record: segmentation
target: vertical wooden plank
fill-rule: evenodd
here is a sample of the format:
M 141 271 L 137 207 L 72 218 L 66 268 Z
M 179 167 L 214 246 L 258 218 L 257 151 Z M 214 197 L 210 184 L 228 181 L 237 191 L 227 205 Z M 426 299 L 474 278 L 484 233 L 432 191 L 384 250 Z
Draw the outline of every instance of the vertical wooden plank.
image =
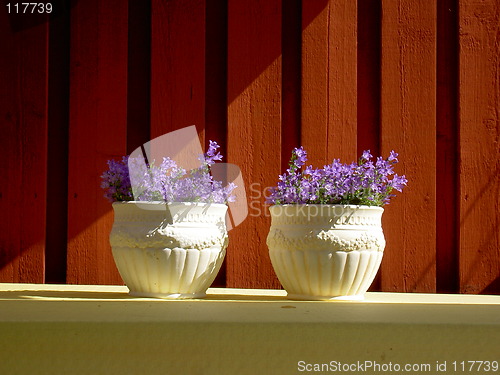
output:
M 19 67 L 18 73 L 20 117 L 22 159 L 21 212 L 21 230 L 19 234 L 21 238 L 21 252 L 18 259 L 18 282 L 40 283 L 44 281 L 44 265 L 46 212 L 47 170 L 47 104 L 48 38 L 48 26 L 46 22 L 25 30 L 30 33 L 26 36 L 27 40 L 20 40 L 18 45 Z M 17 206 L 14 212 L 18 210 Z
M 327 159 L 325 163 L 330 162 L 334 158 L 340 158 L 348 162 L 357 160 L 357 1 L 347 0 L 330 0 L 328 31 L 328 118 Z
M 151 139 L 172 131 L 196 124 L 201 143 L 204 144 L 205 110 L 205 0 L 174 0 L 170 1 L 152 0 L 151 75 Z
M 16 212 L 16 207 L 21 197 L 21 177 L 22 171 L 19 167 L 22 155 L 21 150 L 21 138 L 20 129 L 21 123 L 18 93 L 13 90 L 18 91 L 18 50 L 22 33 L 14 33 L 10 26 L 7 12 L 0 12 L 0 35 L 2 42 L 2 47 L 7 53 L 0 54 L 0 72 L 2 72 L 2 84 L 0 88 L 0 115 L 1 127 L 3 135 L 0 139 L 1 150 L 8 156 L 3 163 L 0 175 L 0 224 L 5 228 L 0 235 L 0 282 L 13 282 L 17 280 L 18 257 L 21 251 L 20 239 L 21 225 L 21 214 L 14 215 L 10 212 Z
M 356 117 L 357 89 L 356 85 L 357 47 L 357 2 L 345 0 L 323 0 L 319 1 L 302 1 L 302 134 L 302 144 L 309 153 L 311 162 L 318 166 L 322 166 L 335 158 L 350 162 L 356 159 L 357 149 Z
M 247 287 L 276 288 L 280 285 L 275 275 L 270 262 L 266 240 L 270 224 L 268 213 L 264 206 L 263 188 L 275 185 L 280 171 L 281 105 L 281 0 L 229 0 L 228 9 L 228 161 L 240 166 L 247 188 L 247 195 L 250 201 L 249 215 L 243 223 L 231 231 L 230 245 L 227 254 L 227 286 L 232 287 Z
M 103 193 L 100 187 L 100 176 L 107 166 L 106 160 L 113 157 L 119 158 L 126 153 L 127 105 L 127 4 L 122 1 L 106 1 L 92 0 L 78 2 L 72 10 L 71 21 L 70 92 L 70 121 L 68 229 L 68 260 L 67 279 L 68 283 L 91 284 L 117 284 L 122 282 L 114 264 L 109 243 L 109 234 L 113 219 L 111 204 L 103 198 Z
M 49 60 L 48 121 L 49 125 L 48 132 L 47 177 L 48 182 L 47 199 L 47 218 L 45 264 L 46 269 L 45 282 L 50 283 L 65 283 L 67 266 L 67 232 L 68 210 L 68 155 L 69 131 L 69 78 L 70 28 L 70 13 L 68 8 L 56 8 L 51 16 L 49 27 Z
M 500 149 L 499 145 L 500 127 L 500 26 L 500 3 L 494 0 L 476 1 L 465 0 L 459 2 L 460 56 L 459 74 L 460 84 L 459 102 L 460 140 L 460 232 L 459 239 L 460 293 L 500 293 Z
M 458 105 L 458 14 L 457 0 L 443 0 L 438 2 L 437 15 L 437 85 L 436 106 L 437 148 L 436 181 L 438 188 L 436 192 L 437 203 L 436 222 L 436 273 L 437 291 L 441 293 L 456 293 L 458 289 L 458 207 L 457 203 L 458 193 L 457 165 L 458 161 L 457 151 L 458 125 L 457 121 Z
M 301 94 L 301 143 L 308 152 L 308 161 L 320 168 L 327 162 L 328 119 L 328 85 L 329 79 L 328 70 L 329 66 L 328 55 L 329 50 L 328 46 L 329 0 L 306 1 L 302 0 L 302 78 L 301 83 L 302 87 Z
M 301 0 L 291 0 L 282 3 L 282 114 L 282 154 L 281 171 L 284 173 L 288 166 L 292 151 L 295 147 L 299 147 L 301 142 L 300 136 L 301 130 L 301 68 L 302 50 L 301 46 L 302 36 L 302 11 Z
M 386 207 L 383 219 L 383 225 L 387 243 L 382 266 L 382 290 L 387 291 L 414 292 L 434 292 L 436 287 L 435 277 L 436 215 L 436 124 L 436 3 L 431 1 L 420 2 L 405 0 L 383 0 L 382 5 L 382 51 L 381 148 L 382 154 L 386 157 L 393 148 L 399 153 L 401 162 L 397 167 L 398 173 L 406 175 L 409 182 L 403 194 L 397 196 L 391 204 Z
M 0 38 L 2 42 L 2 52 L 0 58 L 1 85 L 0 92 L 0 124 L 2 132 L 0 139 L 0 147 L 4 156 L 0 176 L 0 223 L 2 230 L 0 237 L 0 281 L 42 283 L 44 278 L 45 224 L 46 213 L 47 129 L 48 22 L 30 24 L 28 16 L 17 15 L 17 20 L 10 20 L 5 8 L 0 13 Z M 12 28 L 14 24 L 18 26 L 14 32 Z

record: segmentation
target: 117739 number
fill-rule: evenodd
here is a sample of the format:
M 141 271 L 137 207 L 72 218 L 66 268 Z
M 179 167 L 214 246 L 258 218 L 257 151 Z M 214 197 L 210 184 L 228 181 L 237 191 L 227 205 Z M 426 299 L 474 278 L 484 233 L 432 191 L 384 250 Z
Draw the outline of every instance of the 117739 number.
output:
M 491 372 L 489 371 L 495 372 L 499 370 L 499 365 L 498 361 L 453 361 L 452 363 L 453 369 L 456 373 L 456 371 L 466 372 L 466 371 L 470 372 L 475 371 L 473 372 L 478 372 L 482 371 L 487 372 Z
M 6 5 L 9 13 L 23 14 L 46 13 L 52 13 L 52 3 L 26 3 L 7 3 Z

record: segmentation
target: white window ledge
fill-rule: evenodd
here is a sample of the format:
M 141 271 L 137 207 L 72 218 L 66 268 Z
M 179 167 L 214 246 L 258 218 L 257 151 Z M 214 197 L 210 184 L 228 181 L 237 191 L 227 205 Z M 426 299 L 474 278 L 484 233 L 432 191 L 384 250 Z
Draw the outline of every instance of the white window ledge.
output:
M 405 373 L 404 366 L 430 365 L 414 373 L 439 373 L 435 366 L 446 364 L 446 373 L 459 373 L 464 365 L 467 373 L 472 361 L 500 361 L 500 296 L 381 293 L 368 293 L 364 302 L 334 301 L 330 302 L 290 301 L 283 290 L 209 289 L 208 298 L 201 300 L 166 300 L 128 297 L 126 287 L 116 286 L 41 285 L 25 284 L 0 284 L 0 374 L 259 374 L 337 373 L 340 366 L 352 373 L 391 373 L 388 366 L 401 366 L 401 373 Z M 474 373 L 500 373 L 500 370 L 487 372 L 483 369 Z

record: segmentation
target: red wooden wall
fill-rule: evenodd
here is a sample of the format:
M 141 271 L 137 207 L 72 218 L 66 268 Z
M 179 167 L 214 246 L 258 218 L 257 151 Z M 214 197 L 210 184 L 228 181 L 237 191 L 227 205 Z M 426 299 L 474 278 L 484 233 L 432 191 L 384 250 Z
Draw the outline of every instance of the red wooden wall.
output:
M 263 188 L 276 184 L 277 176 L 285 168 L 292 148 L 303 144 L 318 167 L 334 158 L 352 162 L 364 148 L 385 156 L 393 149 L 400 153 L 399 172 L 407 175 L 409 187 L 386 208 L 383 221 L 388 246 L 373 290 L 423 292 L 500 293 L 500 44 L 500 0 L 356 0 L 88 0 L 67 2 L 54 0 L 54 13 L 49 17 L 8 14 L 4 3 L 0 12 L 0 120 L 2 157 L 0 179 L 0 282 L 122 283 L 112 260 L 108 237 L 113 218 L 110 204 L 102 197 L 99 178 L 109 158 L 119 157 L 157 136 L 195 123 L 202 143 L 212 139 L 221 143 L 226 160 L 241 167 L 249 200 L 249 218 L 231 232 L 226 264 L 216 284 L 230 287 L 279 288 L 264 245 L 270 222 L 264 203 Z

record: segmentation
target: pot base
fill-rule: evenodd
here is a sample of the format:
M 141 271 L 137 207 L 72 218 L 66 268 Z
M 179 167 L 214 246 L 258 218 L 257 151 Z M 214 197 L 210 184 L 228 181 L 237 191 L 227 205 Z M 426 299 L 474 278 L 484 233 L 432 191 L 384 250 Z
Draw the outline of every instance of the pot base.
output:
M 351 301 L 360 301 L 364 300 L 364 295 L 350 295 L 342 296 L 344 295 L 338 296 L 320 296 L 310 295 L 296 294 L 292 294 L 288 293 L 286 298 L 293 300 L 305 300 L 328 301 L 340 300 Z
M 128 295 L 135 297 L 155 298 L 170 299 L 195 299 L 207 297 L 205 292 L 195 293 L 160 293 L 146 292 L 130 291 Z

